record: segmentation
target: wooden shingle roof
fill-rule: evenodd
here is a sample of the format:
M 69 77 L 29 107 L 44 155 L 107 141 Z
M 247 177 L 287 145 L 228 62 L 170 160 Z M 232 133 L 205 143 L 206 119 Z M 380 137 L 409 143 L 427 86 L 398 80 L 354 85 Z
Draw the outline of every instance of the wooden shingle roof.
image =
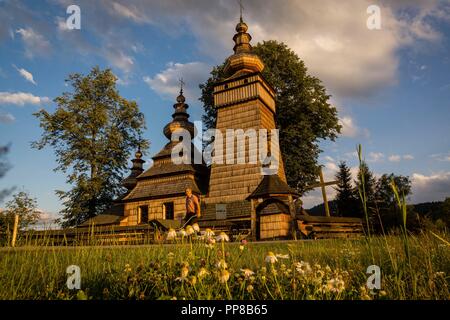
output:
M 272 175 L 265 175 L 261 182 L 257 187 L 247 198 L 247 200 L 252 199 L 265 197 L 266 196 L 282 194 L 286 194 L 298 195 L 298 192 L 283 181 L 280 178 L 277 174 Z

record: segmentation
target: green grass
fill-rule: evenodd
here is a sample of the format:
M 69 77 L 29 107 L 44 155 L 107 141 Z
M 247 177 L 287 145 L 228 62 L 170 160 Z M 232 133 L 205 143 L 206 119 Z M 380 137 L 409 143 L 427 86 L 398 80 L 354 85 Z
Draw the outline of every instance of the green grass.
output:
M 425 233 L 419 236 L 408 235 L 408 246 L 409 260 L 405 253 L 403 236 L 371 237 L 370 245 L 364 238 L 357 240 L 333 240 L 257 243 L 248 243 L 241 249 L 239 243 L 218 243 L 209 248 L 203 243 L 194 243 L 163 245 L 92 247 L 25 247 L 0 249 L 0 299 L 200 299 L 449 299 L 450 248 L 448 244 L 449 235 L 439 234 L 440 239 L 433 234 Z M 380 266 L 382 274 L 381 289 L 373 294 L 366 289 L 367 267 L 373 264 Z M 66 269 L 69 265 L 78 265 L 81 269 L 81 291 L 69 290 L 66 285 L 67 278 Z M 269 252 L 288 256 L 272 264 L 264 260 Z M 251 269 L 255 274 L 246 278 L 241 269 Z M 223 258 L 226 262 L 226 268 L 216 265 Z M 202 267 L 208 272 L 204 277 L 198 276 Z M 182 269 L 188 270 L 187 277 L 182 277 Z

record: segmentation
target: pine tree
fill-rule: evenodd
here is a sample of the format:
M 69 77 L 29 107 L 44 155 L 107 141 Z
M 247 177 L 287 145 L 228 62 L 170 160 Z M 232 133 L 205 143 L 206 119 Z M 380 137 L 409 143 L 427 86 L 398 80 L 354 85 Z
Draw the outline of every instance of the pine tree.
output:
M 352 178 L 350 169 L 344 160 L 339 163 L 339 170 L 335 177 L 338 182 L 336 189 L 337 193 L 335 199 L 337 203 L 338 213 L 339 216 L 347 216 L 345 217 L 359 216 L 360 214 L 358 207 L 358 200 L 355 196 L 354 190 L 352 184 Z
M 361 214 L 361 216 L 364 216 L 363 199 L 366 203 L 367 211 L 369 218 L 373 223 L 377 223 L 376 212 L 375 193 L 376 189 L 376 179 L 365 161 L 361 161 L 355 184 L 354 192 L 358 200 L 359 206 L 359 211 Z

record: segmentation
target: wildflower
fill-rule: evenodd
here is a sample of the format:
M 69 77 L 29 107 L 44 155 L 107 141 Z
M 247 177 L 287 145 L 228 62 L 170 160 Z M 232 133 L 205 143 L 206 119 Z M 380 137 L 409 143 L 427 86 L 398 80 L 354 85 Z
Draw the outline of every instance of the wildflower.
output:
M 254 272 L 251 270 L 247 268 L 243 269 L 241 269 L 241 271 L 247 279 L 251 276 L 254 275 Z
M 189 224 L 186 228 L 186 234 L 189 236 L 195 233 L 195 232 L 192 226 L 190 225 Z
M 220 242 L 229 242 L 229 240 L 230 240 L 228 235 L 224 232 L 221 232 L 219 236 L 216 237 L 216 240 Z
M 124 272 L 131 272 L 132 270 L 129 264 L 126 264 L 125 267 Z
M 214 237 L 215 235 L 215 233 L 209 228 L 207 228 L 204 233 L 204 235 L 208 238 Z
M 227 269 L 228 266 L 225 260 L 221 259 L 217 264 L 216 266 L 220 269 Z
M 198 271 L 197 277 L 200 279 L 208 275 L 209 273 L 209 271 L 208 270 L 204 268 L 200 268 L 199 273 Z
M 166 239 L 169 240 L 173 240 L 175 239 L 177 235 L 176 231 L 172 228 L 170 228 L 167 234 L 167 235 Z
M 312 272 L 312 270 L 310 264 L 306 262 L 302 261 L 295 263 L 296 269 L 296 270 L 301 276 L 306 275 Z
M 247 244 L 247 240 L 244 239 L 241 241 L 242 245 L 246 245 Z
M 195 286 L 195 285 L 197 281 L 197 277 L 196 276 L 192 276 L 190 281 L 191 285 Z
M 240 251 L 243 251 L 244 249 L 244 245 L 240 245 L 239 248 Z
M 326 290 L 335 293 L 339 293 L 345 289 L 345 284 L 343 280 L 338 277 L 339 278 L 334 278 L 330 280 L 328 280 L 326 286 Z
M 169 260 L 170 259 L 173 259 L 175 255 L 174 254 L 173 252 L 169 252 L 167 256 Z
M 284 255 L 282 254 L 276 254 L 276 257 L 280 259 L 289 259 L 289 255 L 285 254 Z
M 187 277 L 189 272 L 189 268 L 185 265 L 184 265 L 181 270 L 181 276 L 176 278 L 175 280 L 178 281 L 187 281 Z
M 380 297 L 381 295 L 382 297 L 387 295 L 386 291 L 382 290 L 379 292 Z
M 327 265 L 326 265 L 325 269 L 327 273 L 330 273 L 332 271 L 330 267 Z
M 252 285 L 248 285 L 246 289 L 247 291 L 247 292 L 251 293 L 253 291 L 254 287 Z
M 230 274 L 226 269 L 222 269 L 220 273 L 219 278 L 220 283 L 225 283 L 229 280 Z
M 197 233 L 200 232 L 200 228 L 198 224 L 199 223 L 194 223 L 192 226 L 193 230 Z
M 187 236 L 187 232 L 183 229 L 181 229 L 178 233 L 178 235 L 182 237 L 186 237 Z
M 273 252 L 268 252 L 267 256 L 265 257 L 265 261 L 266 263 L 270 263 L 273 264 L 277 262 L 278 260 L 276 256 Z

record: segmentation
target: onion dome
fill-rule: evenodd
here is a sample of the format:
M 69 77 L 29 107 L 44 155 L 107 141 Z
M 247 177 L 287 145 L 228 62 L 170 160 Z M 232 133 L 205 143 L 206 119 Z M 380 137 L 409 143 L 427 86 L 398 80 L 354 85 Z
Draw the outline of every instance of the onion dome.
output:
M 173 107 L 175 111 L 172 115 L 173 120 L 164 127 L 163 131 L 165 136 L 170 140 L 171 140 L 172 135 L 176 130 L 183 129 L 187 130 L 191 135 L 191 139 L 194 135 L 194 124 L 188 121 L 189 115 L 186 110 L 190 107 L 185 102 L 185 96 L 184 98 L 182 87 L 180 93 L 176 99 L 177 103 L 174 104 Z
M 242 15 L 239 22 L 236 26 L 236 33 L 233 38 L 235 44 L 233 48 L 234 54 L 228 58 L 225 67 L 225 73 L 231 77 L 235 77 L 244 74 L 248 73 L 261 72 L 264 68 L 264 64 L 258 56 L 252 52 L 252 47 L 250 43 L 252 38 L 248 32 L 248 25 L 242 20 Z

